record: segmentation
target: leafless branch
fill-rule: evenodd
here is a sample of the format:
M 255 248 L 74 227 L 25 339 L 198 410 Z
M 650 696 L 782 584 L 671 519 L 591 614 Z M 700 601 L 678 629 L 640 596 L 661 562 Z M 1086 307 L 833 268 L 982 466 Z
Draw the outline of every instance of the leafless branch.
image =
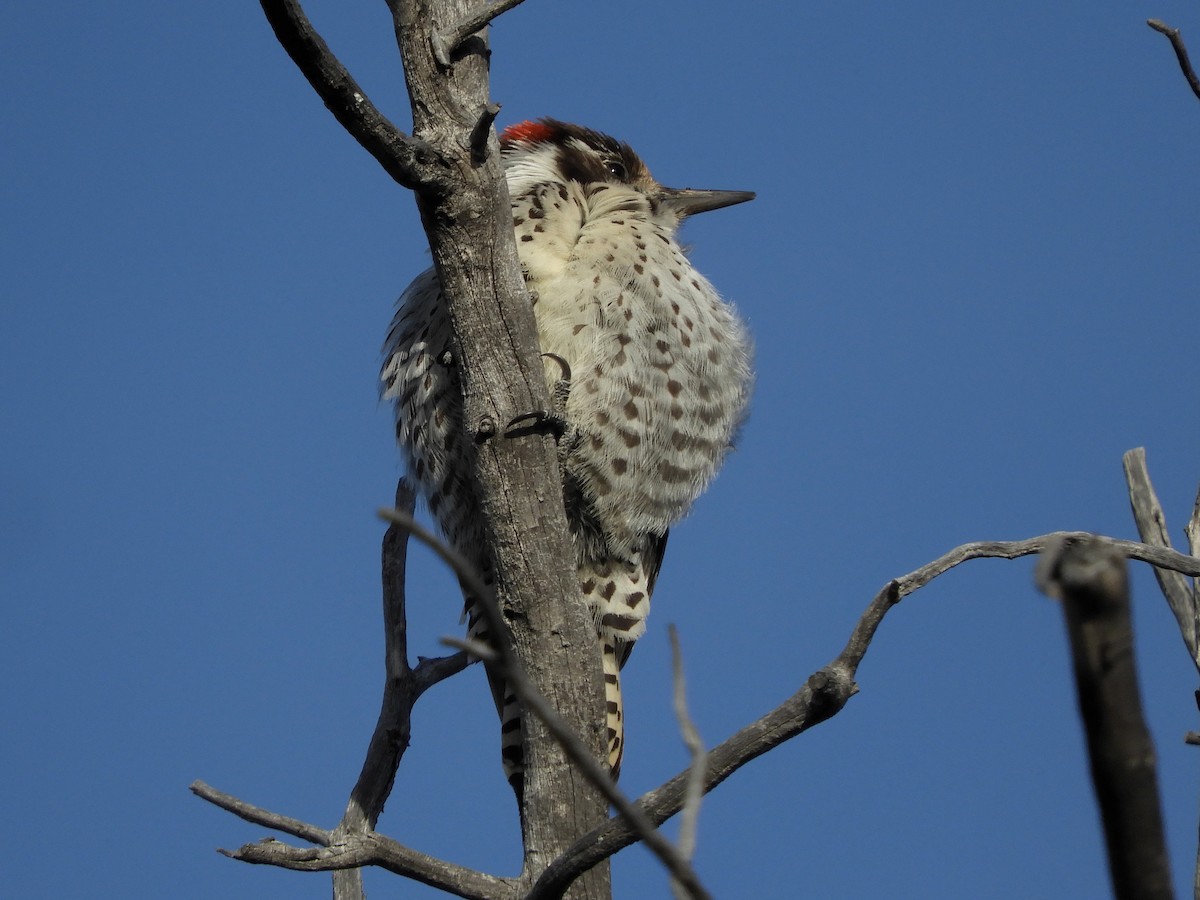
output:
M 326 831 L 310 824 L 260 808 L 217 790 L 199 780 L 189 786 L 194 794 L 248 821 L 315 843 L 318 847 L 297 847 L 270 838 L 230 851 L 218 851 L 230 858 L 253 864 L 265 864 L 298 871 L 338 871 L 374 865 L 455 895 L 475 900 L 508 900 L 517 896 L 519 879 L 496 877 L 428 856 L 372 831 L 340 834 L 336 831 Z
M 1139 532 L 1144 541 L 1157 546 L 1169 548 L 1171 544 L 1163 510 L 1149 476 L 1144 448 L 1136 448 L 1124 454 L 1124 465 L 1132 509 Z M 1200 670 L 1200 592 L 1194 573 L 1190 587 L 1183 576 L 1173 572 L 1156 569 L 1155 573 L 1162 593 L 1174 615 L 1193 663 Z M 1189 550 L 1193 556 L 1200 555 L 1200 494 L 1194 504 L 1191 518 L 1184 530 L 1188 540 Z M 1199 844 L 1193 875 L 1193 897 L 1200 900 L 1200 846 Z M 1184 740 L 1190 744 L 1200 744 L 1200 735 L 1189 731 Z M 1196 700 L 1200 706 L 1200 691 L 1196 691 Z
M 341 823 L 332 832 L 255 806 L 198 781 L 191 786 L 194 793 L 244 819 L 317 844 L 324 849 L 294 847 L 272 839 L 222 853 L 240 861 L 311 870 L 334 870 L 334 900 L 356 900 L 363 896 L 360 865 L 382 865 L 386 857 L 405 874 L 423 881 L 438 877 L 462 886 L 466 870 L 454 868 L 373 834 L 373 828 L 391 790 L 398 764 L 408 745 L 412 706 L 426 689 L 460 671 L 468 664 L 466 654 L 423 660 L 414 671 L 407 663 L 405 592 L 404 588 L 407 530 L 395 525 L 385 534 L 382 547 L 383 603 L 385 634 L 385 682 L 380 714 L 362 768 Z M 415 496 L 402 478 L 397 487 L 396 506 L 412 512 Z
M 385 643 L 385 678 L 381 709 L 358 779 L 353 789 L 341 823 L 332 833 L 332 843 L 338 844 L 350 837 L 372 831 L 391 791 L 400 761 L 408 746 L 411 730 L 411 710 L 422 693 L 434 684 L 462 670 L 468 662 L 465 654 L 422 661 L 414 671 L 408 664 L 405 578 L 408 531 L 394 524 L 385 534 L 381 547 L 383 611 Z M 364 896 L 360 869 L 336 869 L 333 878 L 334 900 L 361 900 Z M 415 506 L 415 494 L 402 477 L 397 484 L 396 507 L 411 514 Z
M 497 17 L 521 4 L 525 0 L 498 0 L 498 2 L 483 7 L 476 13 L 450 27 L 433 31 L 430 40 L 434 57 L 441 66 L 448 67 L 452 65 L 451 54 L 458 49 L 467 38 L 481 30 Z
M 1093 539 L 1048 547 L 1039 563 L 1037 581 L 1043 592 L 1062 601 L 1071 646 L 1079 706 L 1087 739 L 1091 771 L 1105 832 L 1111 878 L 1117 900 L 1168 900 L 1173 897 L 1161 815 L 1153 744 L 1146 726 L 1138 688 L 1126 563 L 1123 554 L 1104 538 Z
M 1125 453 L 1123 461 L 1133 515 L 1140 535 L 1145 543 L 1170 550 L 1171 544 L 1164 513 L 1149 476 L 1144 448 L 1135 448 Z M 1181 634 L 1194 665 L 1200 668 L 1200 608 L 1193 586 L 1178 572 L 1159 567 L 1154 571 L 1162 592 L 1177 621 Z
M 234 851 L 220 850 L 227 857 L 253 864 L 263 864 L 301 871 L 334 871 L 374 865 L 458 896 L 480 900 L 507 900 L 516 896 L 518 880 L 493 876 L 425 855 L 372 831 L 340 835 L 292 818 L 268 811 L 217 790 L 199 780 L 189 787 L 196 795 L 248 821 L 315 843 L 318 847 L 296 847 L 270 838 L 244 846 Z
M 260 0 L 260 4 L 279 42 L 339 122 L 380 164 L 395 181 L 405 187 L 421 192 L 445 192 L 453 169 L 430 144 L 403 133 L 380 112 L 312 26 L 299 3 L 294 0 Z
M 1196 97 L 1200 99 L 1200 81 L 1190 62 L 1187 49 L 1182 39 L 1180 30 L 1171 27 L 1156 19 L 1147 20 L 1147 25 L 1168 38 L 1176 55 L 1179 66 L 1185 78 Z
M 709 751 L 703 789 L 706 794 L 744 765 L 791 738 L 837 714 L 858 689 L 853 677 L 886 613 L 902 599 L 963 562 L 979 558 L 1013 559 L 1043 552 L 1051 546 L 1076 544 L 1096 537 L 1086 532 L 1056 532 L 1024 540 L 979 542 L 963 544 L 917 570 L 887 583 L 872 600 L 855 626 L 842 652 L 828 665 L 811 675 L 802 689 L 766 715 L 742 729 Z M 616 816 L 577 840 L 548 867 L 529 894 L 528 899 L 554 897 L 575 875 L 638 840 L 636 834 Z M 679 812 L 686 802 L 690 768 L 635 801 L 656 827 Z M 1123 556 L 1194 576 L 1200 575 L 1200 560 L 1165 548 L 1114 539 L 1107 539 Z
M 673 706 L 683 740 L 691 761 L 677 844 L 680 855 L 687 860 L 691 860 L 695 852 L 699 811 L 703 794 L 703 782 L 707 758 L 703 742 L 688 710 L 682 654 L 676 626 L 669 624 L 668 633 L 672 652 Z M 678 898 L 688 897 L 685 887 L 672 879 L 671 887 L 674 895 Z
M 635 834 L 660 860 L 674 879 L 680 883 L 690 896 L 701 899 L 710 897 L 688 862 L 616 785 L 606 767 L 601 764 L 591 749 L 570 727 L 530 681 L 506 638 L 507 630 L 495 597 L 463 557 L 414 520 L 410 514 L 397 510 L 380 510 L 379 516 L 410 530 L 412 535 L 432 549 L 458 576 L 466 588 L 479 602 L 494 644 L 487 650 L 470 642 L 450 638 L 446 643 L 466 648 L 486 659 L 518 698 L 525 713 L 532 714 L 542 721 L 571 761 L 597 788 L 628 823 Z
M 253 824 L 264 826 L 318 844 L 325 845 L 329 843 L 330 832 L 296 819 L 271 812 L 211 787 L 202 781 L 196 780 L 188 788 L 197 796 Z

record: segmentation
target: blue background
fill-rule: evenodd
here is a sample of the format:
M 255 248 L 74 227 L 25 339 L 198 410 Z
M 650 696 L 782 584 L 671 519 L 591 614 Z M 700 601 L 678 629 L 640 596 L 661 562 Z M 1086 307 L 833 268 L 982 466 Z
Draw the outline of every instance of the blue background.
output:
M 8 4 L 0 16 L 3 303 L 0 307 L 0 499 L 1 845 L 11 897 L 328 897 L 330 877 L 243 866 L 213 853 L 266 834 L 189 795 L 193 778 L 324 827 L 339 819 L 377 713 L 382 677 L 376 509 L 390 501 L 399 467 L 374 380 L 393 299 L 429 259 L 412 201 L 337 125 L 279 47 L 255 3 Z M 671 711 L 667 622 L 681 631 L 694 718 L 710 745 L 774 706 L 837 653 L 875 590 L 960 543 L 1078 528 L 1133 538 L 1120 454 L 1142 444 L 1177 540 L 1200 478 L 1196 377 L 1200 110 L 1149 15 L 1182 27 L 1200 54 L 1200 21 L 1193 3 L 752 3 L 528 2 L 493 28 L 493 92 L 506 123 L 548 114 L 628 139 L 668 185 L 758 190 L 759 200 L 688 224 L 696 265 L 741 308 L 756 335 L 758 382 L 751 421 L 720 479 L 673 536 L 648 632 L 626 670 L 628 747 L 622 786 L 637 795 L 686 764 Z M 718 897 L 1104 897 L 1107 878 L 1058 607 L 1035 591 L 1027 561 L 974 561 L 908 599 L 887 618 L 858 675 L 862 691 L 839 716 L 744 769 L 705 800 L 697 868 Z M 415 711 L 413 742 L 379 829 L 420 850 L 502 875 L 518 869 L 518 830 L 496 755 L 496 726 L 481 671 L 473 670 L 430 692 Z M 1156 739 L 1175 881 L 1185 894 L 1195 850 L 1200 758 L 1181 739 L 1197 722 L 1194 671 L 1148 570 L 1133 564 L 1143 692 Z M 408 107 L 384 4 L 313 2 L 308 13 L 377 104 L 405 127 Z M 411 652 L 439 654 L 438 635 L 458 633 L 455 586 L 426 553 L 416 553 L 410 580 Z M 666 896 L 666 878 L 645 851 L 631 848 L 613 862 L 618 897 Z M 377 896 L 429 896 L 428 889 L 371 871 L 367 886 Z

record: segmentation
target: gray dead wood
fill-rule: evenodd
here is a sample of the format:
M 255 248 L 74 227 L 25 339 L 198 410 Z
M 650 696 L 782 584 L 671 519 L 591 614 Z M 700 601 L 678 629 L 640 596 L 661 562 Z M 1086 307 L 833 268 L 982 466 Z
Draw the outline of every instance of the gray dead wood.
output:
M 1038 584 L 1046 594 L 1061 599 L 1072 656 L 1078 702 L 1086 736 L 1092 779 L 1103 823 L 1114 896 L 1120 900 L 1170 900 L 1173 896 L 1162 821 L 1153 744 L 1143 714 L 1137 678 L 1126 561 L 1124 556 L 1110 541 L 1097 537 L 1081 541 L 1061 543 L 1046 550 L 1038 566 Z

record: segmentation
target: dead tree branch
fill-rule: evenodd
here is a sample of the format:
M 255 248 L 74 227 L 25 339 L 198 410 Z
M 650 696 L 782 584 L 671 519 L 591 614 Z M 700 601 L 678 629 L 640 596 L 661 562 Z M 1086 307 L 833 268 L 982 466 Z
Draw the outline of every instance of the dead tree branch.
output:
M 455 895 L 473 900 L 506 900 L 516 896 L 516 880 L 496 877 L 422 854 L 374 832 L 351 834 L 336 838 L 334 833 L 291 818 L 259 808 L 219 791 L 197 780 L 189 787 L 194 794 L 246 820 L 315 843 L 317 847 L 297 847 L 269 838 L 242 847 L 234 851 L 219 851 L 230 858 L 253 864 L 265 864 L 298 871 L 333 871 L 374 865 Z
M 379 111 L 316 31 L 298 3 L 287 0 L 260 0 L 260 4 L 279 42 L 337 120 L 380 164 L 393 179 L 406 188 L 432 194 L 448 192 L 454 167 L 430 144 L 402 132 Z
M 1146 544 L 1167 549 L 1172 549 L 1163 510 L 1149 477 L 1144 448 L 1135 448 L 1125 453 L 1123 461 L 1133 515 L 1141 538 Z M 1200 670 L 1200 607 L 1194 589 L 1179 572 L 1159 567 L 1154 570 L 1160 588 L 1176 620 L 1193 664 Z
M 1200 97 L 1200 81 L 1190 62 L 1188 52 L 1179 29 L 1175 29 L 1156 19 L 1149 19 L 1146 24 L 1151 28 L 1167 37 L 1171 44 L 1181 70 L 1191 89 L 1198 99 Z
M 484 6 L 475 13 L 450 27 L 433 31 L 431 35 L 431 46 L 436 60 L 442 65 L 447 67 L 451 65 L 450 55 L 455 51 L 472 35 L 480 31 L 497 17 L 521 4 L 525 0 L 500 0 L 490 5 Z
M 689 776 L 681 818 L 678 841 L 678 851 L 684 860 L 693 859 L 697 838 L 699 811 L 703 795 L 703 783 L 707 757 L 702 739 L 691 717 L 688 709 L 681 647 L 677 630 L 673 624 L 667 627 L 672 653 L 673 705 L 683 740 L 691 761 Z M 672 892 L 678 898 L 687 896 L 686 887 L 672 879 Z
M 1110 872 L 1117 900 L 1168 900 L 1173 897 L 1160 806 L 1153 744 L 1145 723 L 1138 686 L 1125 557 L 1108 540 L 1097 538 L 1068 544 L 1064 542 L 1046 549 L 1038 569 L 1037 583 L 1045 593 L 1062 601 L 1073 660 L 1079 707 L 1086 735 L 1092 776 L 1105 832 Z
M 1149 476 L 1144 448 L 1136 448 L 1124 454 L 1124 465 L 1132 509 L 1139 533 L 1146 543 L 1170 549 L 1171 544 L 1164 513 Z M 1193 664 L 1200 670 L 1200 589 L 1194 574 L 1190 586 L 1180 574 L 1156 569 L 1156 576 L 1162 593 L 1174 615 Z M 1191 554 L 1195 556 L 1200 555 L 1200 494 L 1198 494 L 1188 523 L 1184 530 Z M 1199 843 L 1193 875 L 1193 897 L 1200 900 L 1200 845 Z M 1190 744 L 1200 744 L 1200 734 L 1190 730 L 1183 739 Z M 1200 691 L 1195 691 L 1196 700 L 1200 705 Z
M 409 744 L 412 708 L 423 692 L 438 682 L 463 670 L 469 662 L 465 652 L 444 658 L 422 659 L 414 671 L 408 664 L 405 582 L 408 531 L 399 525 L 392 525 L 385 533 L 382 544 L 383 617 L 385 640 L 385 679 L 381 709 L 359 777 L 353 789 L 341 823 L 332 833 L 331 840 L 336 845 L 352 835 L 363 835 L 373 830 L 391 791 L 400 761 Z M 335 870 L 333 877 L 334 900 L 361 900 L 364 896 L 360 868 Z M 397 484 L 396 508 L 411 515 L 415 506 L 415 495 L 403 477 Z
M 404 585 L 407 531 L 397 525 L 386 532 L 382 544 L 383 602 L 385 633 L 385 682 L 381 710 L 365 759 L 341 823 L 331 831 L 260 808 L 197 781 L 190 787 L 195 794 L 247 820 L 317 844 L 322 849 L 293 847 L 271 839 L 221 853 L 241 861 L 292 868 L 334 871 L 334 900 L 356 900 L 363 896 L 360 865 L 382 865 L 407 876 L 469 896 L 495 896 L 494 892 L 478 893 L 493 877 L 479 875 L 418 853 L 372 833 L 389 794 L 401 758 L 408 747 L 412 707 L 427 689 L 462 670 L 467 664 L 466 654 L 422 660 L 415 670 L 408 666 Z M 415 497 L 402 478 L 397 487 L 396 506 L 412 512 Z
M 643 829 L 621 814 L 578 838 L 540 874 L 529 870 L 517 879 L 499 878 L 429 857 L 371 831 L 337 835 L 306 823 L 258 808 L 197 781 L 191 789 L 199 796 L 250 821 L 317 844 L 316 848 L 298 848 L 270 839 L 226 854 L 243 861 L 309 871 L 324 871 L 374 865 L 466 898 L 557 897 L 581 874 L 623 848 L 643 838 Z M 703 794 L 710 791 L 746 763 L 839 712 L 858 689 L 854 676 L 887 612 L 902 599 L 963 562 L 979 558 L 1016 558 L 1094 540 L 1095 536 L 1081 532 L 1058 532 L 1020 541 L 977 542 L 962 545 L 913 572 L 888 582 L 865 609 L 841 653 L 828 665 L 810 676 L 803 688 L 770 713 L 742 729 L 709 752 L 703 776 Z M 694 764 L 658 788 L 638 798 L 633 822 L 644 816 L 653 830 L 688 804 L 696 769 Z M 1200 576 L 1200 560 L 1165 548 L 1105 538 L 1106 543 L 1122 555 L 1194 577 Z M 437 552 L 449 554 L 461 578 L 478 578 L 462 560 L 424 529 L 419 530 Z M 499 653 L 494 648 L 478 646 L 471 649 L 480 656 Z M 539 697 L 529 688 L 530 708 L 537 716 Z M 441 659 L 433 665 L 447 669 L 457 665 Z M 409 518 L 388 513 L 408 526 Z
M 709 751 L 703 790 L 707 794 L 741 767 L 784 742 L 837 714 L 858 689 L 854 677 L 885 615 L 899 601 L 960 564 L 979 557 L 1013 559 L 1043 552 L 1050 546 L 1070 545 L 1095 538 L 1087 532 L 1057 532 L 1023 540 L 966 543 L 920 568 L 885 585 L 868 606 L 856 624 L 844 649 L 831 663 L 810 676 L 803 688 L 771 712 L 745 727 Z M 622 819 L 614 817 L 579 839 L 548 867 L 528 895 L 528 899 L 555 897 L 578 872 L 637 841 L 637 836 Z M 680 811 L 686 802 L 690 768 L 635 801 L 657 827 Z M 1128 541 L 1107 539 L 1123 556 L 1194 576 L 1200 575 L 1200 560 L 1171 550 Z

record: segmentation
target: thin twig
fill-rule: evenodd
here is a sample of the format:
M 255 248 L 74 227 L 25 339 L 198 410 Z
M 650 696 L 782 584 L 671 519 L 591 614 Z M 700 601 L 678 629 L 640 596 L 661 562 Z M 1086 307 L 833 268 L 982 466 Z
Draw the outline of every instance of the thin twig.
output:
M 407 629 L 405 583 L 408 532 L 398 526 L 391 526 L 385 534 L 381 546 L 382 604 L 385 644 L 385 677 L 381 708 L 358 779 L 352 791 L 341 822 L 333 833 L 339 839 L 373 830 L 392 788 L 400 761 L 408 746 L 411 730 L 411 711 L 416 699 L 413 673 L 407 660 Z M 360 869 L 336 870 L 333 876 L 333 900 L 363 900 L 365 893 Z M 412 512 L 415 508 L 415 494 L 403 477 L 398 480 L 395 498 L 396 507 Z
M 1197 98 L 1200 98 L 1200 80 L 1191 65 L 1186 46 L 1183 41 L 1180 30 L 1171 27 L 1156 19 L 1147 20 L 1147 25 L 1168 38 L 1174 51 L 1181 70 L 1190 87 Z
M 1104 827 L 1110 872 L 1117 900 L 1169 900 L 1173 896 L 1163 829 L 1153 745 L 1143 714 L 1137 678 L 1126 559 L 1103 537 L 1050 548 L 1043 554 L 1036 573 L 1039 589 L 1062 601 L 1072 653 L 1079 708 L 1086 736 L 1092 777 Z
M 197 779 L 189 787 L 193 794 L 253 824 L 264 826 L 321 845 L 327 845 L 330 841 L 330 832 L 299 820 L 263 809 L 212 787 Z
M 687 860 L 691 860 L 695 852 L 699 811 L 703 795 L 703 783 L 707 758 L 703 741 L 690 715 L 687 704 L 686 687 L 680 643 L 675 625 L 668 624 L 668 633 L 672 654 L 673 706 L 683 740 L 691 761 L 677 844 L 680 855 Z M 672 880 L 671 887 L 675 896 L 679 898 L 688 896 L 683 886 Z
M 452 64 L 451 54 L 459 48 L 466 39 L 483 28 L 500 15 L 520 5 L 525 0 L 498 0 L 498 2 L 480 9 L 477 13 L 450 27 L 433 31 L 430 37 L 431 48 L 438 65 L 449 68 Z
M 875 596 L 854 627 L 843 651 L 827 666 L 812 674 L 803 688 L 766 715 L 748 725 L 709 751 L 703 793 L 708 793 L 744 765 L 782 743 L 837 714 L 859 688 L 853 679 L 886 613 L 902 599 L 965 561 L 980 558 L 1013 559 L 1043 552 L 1048 546 L 1091 540 L 1096 536 L 1085 532 L 1056 532 L 1018 541 L 994 541 L 963 544 L 917 570 L 887 583 Z M 579 838 L 544 871 L 525 900 L 555 897 L 579 874 L 636 841 L 638 836 L 617 816 Z M 691 767 L 635 801 L 656 827 L 678 813 L 686 803 Z M 1193 576 L 1200 576 L 1200 560 L 1168 549 L 1127 541 L 1106 539 L 1125 556 Z

